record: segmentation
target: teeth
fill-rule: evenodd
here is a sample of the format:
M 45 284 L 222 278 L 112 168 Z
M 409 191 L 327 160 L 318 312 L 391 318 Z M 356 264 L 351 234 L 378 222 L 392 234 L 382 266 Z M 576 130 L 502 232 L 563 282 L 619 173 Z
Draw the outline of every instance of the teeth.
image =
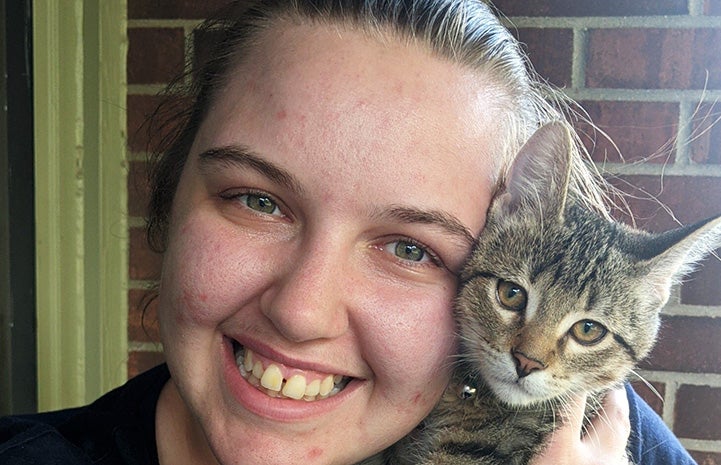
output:
M 288 397 L 298 400 L 304 397 L 306 389 L 306 380 L 304 376 L 300 375 L 294 375 L 286 382 L 282 390 L 282 394 Z
M 271 364 L 265 371 L 262 375 L 260 381 L 262 386 L 272 391 L 280 391 L 282 386 L 283 378 L 282 373 L 279 367 L 273 364 Z M 255 367 L 254 369 L 254 375 L 255 373 Z
M 264 371 L 261 363 L 259 361 L 254 364 L 252 371 L 253 376 L 254 376 L 259 379 L 261 379 L 264 373 Z
M 246 372 L 252 372 L 254 367 L 253 360 L 253 355 L 251 351 L 247 350 L 246 349 L 243 363 L 243 365 Z M 237 364 L 240 365 L 240 363 L 236 360 Z
M 326 397 L 331 391 L 333 387 L 334 383 L 334 376 L 330 375 L 324 379 L 323 380 L 320 385 L 319 391 L 319 395 L 323 397 Z
M 242 376 L 251 384 L 257 387 L 268 395 L 275 398 L 288 398 L 298 400 L 312 401 L 329 397 L 336 394 L 342 390 L 350 379 L 341 375 L 328 375 L 323 380 L 318 379 L 308 382 L 305 376 L 297 373 L 284 381 L 282 371 L 279 366 L 272 364 L 264 369 L 261 360 L 255 360 L 252 351 L 243 348 L 237 344 L 234 344 L 236 363 Z
M 306 386 L 304 397 L 313 398 L 318 395 L 320 391 L 321 381 L 319 380 L 314 380 Z

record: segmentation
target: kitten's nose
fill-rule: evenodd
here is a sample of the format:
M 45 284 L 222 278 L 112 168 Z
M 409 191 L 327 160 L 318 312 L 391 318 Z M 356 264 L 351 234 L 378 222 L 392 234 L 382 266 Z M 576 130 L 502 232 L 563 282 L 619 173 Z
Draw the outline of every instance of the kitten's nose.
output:
M 541 370 L 545 369 L 545 365 L 540 361 L 530 357 L 519 351 L 513 349 L 511 352 L 515 360 L 516 370 L 518 377 L 522 378 L 527 376 L 534 371 Z

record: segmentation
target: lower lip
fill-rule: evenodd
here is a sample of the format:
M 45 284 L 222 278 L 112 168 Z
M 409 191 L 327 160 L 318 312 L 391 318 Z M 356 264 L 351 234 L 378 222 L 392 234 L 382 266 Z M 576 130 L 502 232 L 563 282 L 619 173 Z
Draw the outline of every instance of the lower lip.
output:
M 308 401 L 279 398 L 272 398 L 251 385 L 247 380 L 242 377 L 236 364 L 232 346 L 230 339 L 224 337 L 223 346 L 223 354 L 225 383 L 234 400 L 246 410 L 260 417 L 276 421 L 290 422 L 311 419 L 332 412 L 352 394 L 360 386 L 358 380 L 352 380 L 340 393 L 325 399 L 307 402 Z

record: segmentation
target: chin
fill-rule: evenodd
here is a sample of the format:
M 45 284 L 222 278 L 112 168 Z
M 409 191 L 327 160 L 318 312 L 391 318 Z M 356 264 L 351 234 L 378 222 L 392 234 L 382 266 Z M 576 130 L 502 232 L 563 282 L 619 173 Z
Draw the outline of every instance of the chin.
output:
M 542 381 L 535 381 L 527 379 L 519 379 L 514 376 L 513 379 L 507 379 L 503 380 L 493 379 L 488 380 L 487 383 L 497 398 L 502 402 L 511 407 L 528 407 L 544 403 L 557 396 L 548 390 Z

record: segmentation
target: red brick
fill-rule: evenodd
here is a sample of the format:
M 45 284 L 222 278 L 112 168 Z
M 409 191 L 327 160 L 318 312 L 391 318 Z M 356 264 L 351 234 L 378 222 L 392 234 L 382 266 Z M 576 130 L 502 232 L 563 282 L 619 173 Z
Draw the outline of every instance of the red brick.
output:
M 719 213 L 721 202 L 721 179 L 717 177 L 696 176 L 692 177 L 680 176 L 625 176 L 612 180 L 612 183 L 628 194 L 626 198 L 632 209 L 638 226 L 651 231 L 665 231 L 679 226 L 665 208 L 670 209 L 682 224 L 691 224 Z M 627 216 L 617 212 L 616 216 L 626 222 L 630 222 Z M 654 195 L 658 200 L 651 199 Z
M 601 29 L 589 31 L 589 47 L 586 74 L 586 86 L 595 88 L 682 89 L 721 88 L 721 55 L 713 45 L 721 42 L 721 29 L 667 29 L 645 28 L 643 29 Z
M 128 294 L 129 305 L 128 326 L 128 340 L 136 342 L 160 342 L 157 315 L 157 291 L 151 290 L 131 289 Z
M 538 73 L 553 84 L 560 87 L 569 87 L 571 83 L 573 44 L 573 31 L 569 29 L 539 28 L 525 28 L 517 30 L 517 37 L 526 47 L 528 55 Z
M 497 0 L 493 2 L 505 15 L 514 16 L 624 16 L 647 15 L 679 15 L 688 13 L 687 0 L 617 0 L 595 1 L 563 0 L 541 0 L 532 2 L 525 0 Z
M 127 180 L 128 200 L 128 212 L 131 217 L 145 217 L 147 213 L 147 209 L 150 192 L 149 182 L 147 170 L 148 169 L 147 162 L 137 161 L 132 161 L 129 165 L 129 172 Z
M 721 373 L 721 344 L 709 343 L 709 341 L 717 341 L 721 330 L 721 319 L 702 317 L 662 316 L 662 326 L 657 344 L 647 359 L 641 363 L 642 367 L 647 369 L 696 373 Z
M 128 377 L 131 378 L 139 374 L 164 362 L 164 355 L 160 352 L 132 351 L 129 354 L 127 370 L 128 368 Z
M 141 152 L 158 150 L 160 146 L 165 146 L 166 139 L 176 131 L 179 121 L 167 121 L 163 118 L 169 118 L 173 115 L 181 113 L 188 103 L 188 99 L 181 97 L 165 97 L 153 95 L 127 95 L 127 119 L 128 145 L 131 151 Z
M 650 383 L 658 393 L 658 394 L 641 381 L 635 381 L 631 383 L 633 388 L 658 415 L 662 417 L 665 392 L 665 384 L 661 383 Z
M 229 0 L 206 0 L 202 1 L 192 0 L 128 0 L 128 18 L 133 19 L 194 19 L 205 18 L 212 14 L 223 6 L 229 3 Z
M 665 231 L 679 226 L 662 206 L 670 209 L 681 223 L 690 224 L 721 213 L 721 177 L 694 177 L 670 176 L 663 178 L 655 176 L 630 176 L 622 178 L 625 182 L 616 179 L 613 183 L 628 193 L 627 201 L 633 211 L 637 226 L 650 231 Z M 682 303 L 694 305 L 721 305 L 721 262 L 711 255 L 707 260 L 703 261 L 696 271 L 684 279 L 681 289 L 681 297 Z M 625 222 L 630 222 L 628 216 L 617 212 L 616 217 Z M 652 200 L 650 196 L 656 196 L 658 200 Z M 636 186 L 631 188 L 627 183 Z
M 145 232 L 144 228 L 130 228 L 129 270 L 129 275 L 130 279 L 141 280 L 159 279 L 162 260 L 162 255 L 152 251 L 147 244 Z
M 184 32 L 182 28 L 130 28 L 128 32 L 129 46 L 127 60 L 128 84 L 144 84 L 167 83 L 184 71 L 185 53 Z
M 681 300 L 682 304 L 712 306 L 721 306 L 721 259 L 710 255 L 706 260 L 702 261 L 698 266 L 697 270 L 692 273 L 685 279 L 681 288 Z M 717 255 L 721 254 L 721 250 L 716 250 Z
M 704 6 L 704 13 L 708 15 L 721 15 L 721 0 L 706 0 Z M 721 460 L 718 462 L 721 463 Z
M 144 151 L 153 149 L 150 144 L 151 138 L 149 132 L 149 118 L 155 111 L 163 98 L 157 96 L 137 95 L 127 95 L 127 111 L 126 115 L 127 119 L 128 143 L 130 149 L 134 151 Z
M 708 164 L 721 164 L 721 104 L 714 103 L 700 105 L 693 115 L 693 125 L 691 137 L 691 158 L 695 163 Z
M 721 465 L 721 453 L 708 452 L 704 452 L 694 451 L 690 450 L 689 453 L 699 465 Z
M 655 163 L 663 163 L 672 162 L 675 155 L 672 142 L 677 133 L 679 109 L 676 103 L 598 101 L 596 102 L 581 102 L 582 107 L 587 111 L 593 123 L 609 136 L 611 140 L 586 125 L 580 127 L 582 134 L 588 134 L 592 137 L 582 137 L 594 160 L 599 161 L 618 162 L 623 160 L 630 162 L 645 160 Z
M 703 386 L 682 385 L 678 390 L 676 396 L 674 431 L 680 437 L 707 440 L 721 440 L 721 388 L 715 388 Z

